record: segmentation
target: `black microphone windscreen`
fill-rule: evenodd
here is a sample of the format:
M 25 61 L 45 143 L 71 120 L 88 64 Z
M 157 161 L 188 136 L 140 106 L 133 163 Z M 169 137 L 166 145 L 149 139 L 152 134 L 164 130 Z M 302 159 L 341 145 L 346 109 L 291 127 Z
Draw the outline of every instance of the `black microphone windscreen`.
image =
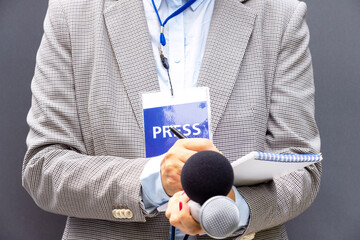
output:
M 220 195 L 225 196 L 229 193 L 233 184 L 234 178 L 233 170 L 228 160 L 220 153 L 213 151 L 202 151 L 195 154 L 188 159 L 183 167 L 181 174 L 181 183 L 184 190 L 190 199 L 200 204 L 202 204 L 211 197 Z

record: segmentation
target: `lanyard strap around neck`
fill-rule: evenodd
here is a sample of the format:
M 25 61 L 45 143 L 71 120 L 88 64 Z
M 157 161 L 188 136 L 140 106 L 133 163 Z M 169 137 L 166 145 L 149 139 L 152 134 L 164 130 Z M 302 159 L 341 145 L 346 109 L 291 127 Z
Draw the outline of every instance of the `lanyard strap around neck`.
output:
M 161 26 L 160 31 L 160 42 L 162 46 L 165 46 L 166 44 L 166 40 L 164 34 L 164 27 L 167 22 L 172 18 L 176 16 L 181 13 L 195 2 L 197 0 L 190 0 L 187 2 L 182 6 L 174 12 L 169 16 L 166 19 L 162 24 L 162 22 L 156 6 L 154 0 L 152 0 L 152 3 L 155 11 L 158 17 L 159 22 Z

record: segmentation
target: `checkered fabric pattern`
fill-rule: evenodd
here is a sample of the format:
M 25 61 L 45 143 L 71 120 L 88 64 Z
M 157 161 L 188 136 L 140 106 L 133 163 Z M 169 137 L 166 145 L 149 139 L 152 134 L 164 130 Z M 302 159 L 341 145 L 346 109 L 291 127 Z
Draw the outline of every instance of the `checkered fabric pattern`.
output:
M 33 95 L 31 108 L 27 119 L 30 129 L 27 140 L 28 150 L 25 157 L 22 171 L 23 185 L 39 207 L 47 211 L 68 216 L 63 240 L 98 239 L 168 239 L 169 223 L 162 213 L 146 214 L 139 200 L 141 172 L 148 159 L 144 158 L 144 144 L 143 123 L 140 98 L 142 92 L 159 90 L 153 55 L 142 0 L 50 0 L 44 26 L 44 35 L 38 52 L 35 73 L 31 87 Z M 305 20 L 306 4 L 295 0 L 217 0 L 215 6 L 199 78 L 198 85 L 210 87 L 212 106 L 212 122 L 215 145 L 232 161 L 251 151 L 287 153 L 315 153 L 320 151 L 320 141 L 314 117 L 314 89 L 311 57 L 308 49 L 309 33 Z M 308 167 L 270 182 L 238 189 L 250 206 L 250 220 L 245 234 L 256 232 L 255 240 L 287 239 L 284 223 L 302 213 L 315 199 L 320 185 L 321 163 Z M 112 214 L 114 208 L 130 209 L 134 214 L 132 219 L 115 219 Z M 211 239 L 205 235 L 197 239 Z M 236 239 L 242 236 L 233 236 L 228 239 Z

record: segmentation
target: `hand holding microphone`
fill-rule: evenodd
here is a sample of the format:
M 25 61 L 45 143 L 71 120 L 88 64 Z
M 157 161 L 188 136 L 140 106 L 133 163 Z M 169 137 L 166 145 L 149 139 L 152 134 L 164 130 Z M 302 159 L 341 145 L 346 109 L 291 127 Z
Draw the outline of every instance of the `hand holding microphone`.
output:
M 240 220 L 240 214 L 235 202 L 225 196 L 230 192 L 234 178 L 233 170 L 229 162 L 217 149 L 209 140 L 203 139 L 189 139 L 188 145 L 193 141 L 203 141 L 207 142 L 207 148 L 193 149 L 200 152 L 194 154 L 187 160 L 183 161 L 181 175 L 181 185 L 191 200 L 188 199 L 187 196 L 179 196 L 178 192 L 169 202 L 170 209 L 168 208 L 166 215 L 170 220 L 171 224 L 180 227 L 187 225 L 191 227 L 195 227 L 195 231 L 188 227 L 188 232 L 192 235 L 199 234 L 199 224 L 193 222 L 193 218 L 197 221 L 209 236 L 220 239 L 226 237 L 233 233 L 238 228 Z M 186 138 L 173 127 L 169 128 L 178 138 Z M 189 202 L 185 206 L 191 209 L 185 209 L 182 213 L 178 212 L 182 207 L 181 197 L 185 203 Z M 216 150 L 214 151 L 203 151 L 208 149 L 209 146 Z M 171 216 L 175 209 L 175 214 L 176 218 Z M 186 211 L 191 212 L 192 218 L 189 213 L 186 216 Z M 179 209 L 176 207 L 179 202 Z M 177 148 L 175 143 L 173 148 Z M 183 220 L 179 215 L 183 215 Z
M 240 220 L 240 214 L 235 202 L 226 196 L 230 192 L 234 178 L 231 166 L 227 159 L 222 154 L 212 151 L 202 151 L 193 155 L 186 161 L 181 174 L 181 182 L 186 194 L 181 195 L 181 191 L 177 193 L 170 199 L 166 215 L 170 220 L 171 225 L 175 226 L 184 232 L 193 235 L 205 232 L 210 236 L 217 239 L 225 238 L 235 232 L 239 226 Z
M 222 154 L 212 151 L 202 151 L 193 155 L 186 161 L 181 174 L 181 180 L 182 186 L 187 196 L 191 199 L 188 203 L 191 213 L 195 220 L 199 222 L 203 230 L 210 236 L 217 239 L 225 238 L 235 232 L 239 226 L 240 220 L 240 213 L 234 201 L 226 196 L 231 190 L 234 179 L 234 174 L 230 163 Z
M 177 141 L 169 150 L 165 155 L 161 163 L 160 169 L 161 175 L 161 180 L 165 191 L 169 196 L 173 196 L 177 192 L 183 190 L 180 180 L 181 171 L 186 161 L 194 154 L 200 151 L 208 150 L 217 151 L 218 153 L 218 149 L 215 146 L 210 140 L 206 139 L 196 138 L 191 139 L 182 139 Z

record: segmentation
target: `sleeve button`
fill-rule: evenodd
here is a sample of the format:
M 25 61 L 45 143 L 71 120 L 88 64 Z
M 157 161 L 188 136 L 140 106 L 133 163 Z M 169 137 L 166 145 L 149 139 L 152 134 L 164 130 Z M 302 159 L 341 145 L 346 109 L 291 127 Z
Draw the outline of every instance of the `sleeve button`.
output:
M 127 209 L 127 211 L 126 209 L 124 213 L 125 217 L 125 218 L 130 219 L 133 217 L 133 212 L 131 210 Z
M 127 210 L 124 209 L 123 209 L 119 210 L 120 219 L 121 218 L 125 218 L 125 211 Z
M 115 218 L 119 218 L 117 213 L 118 209 L 113 209 L 112 212 L 113 217 Z

